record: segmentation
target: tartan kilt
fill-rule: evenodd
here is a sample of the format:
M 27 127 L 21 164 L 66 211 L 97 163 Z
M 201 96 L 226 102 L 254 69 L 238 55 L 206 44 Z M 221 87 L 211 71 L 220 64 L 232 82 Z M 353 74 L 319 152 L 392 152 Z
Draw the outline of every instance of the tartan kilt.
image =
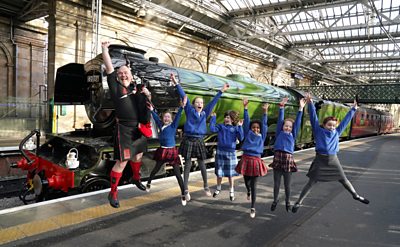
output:
M 268 170 L 267 167 L 261 159 L 260 157 L 245 155 L 244 154 L 235 169 L 236 171 L 237 172 L 245 176 L 262 176 L 266 175 Z
M 167 162 L 167 165 L 171 165 L 169 166 L 176 165 L 180 166 L 180 160 L 178 155 L 178 151 L 177 147 L 166 148 L 160 147 L 155 151 L 153 159 L 157 161 L 160 161 Z
M 223 151 L 217 150 L 215 160 L 215 175 L 218 177 L 228 177 L 239 176 L 239 175 L 235 170 L 235 168 L 238 162 L 237 161 L 236 151 L 231 152 L 227 151 Z
M 276 150 L 274 154 L 273 162 L 268 166 L 271 167 L 275 170 L 280 170 L 286 172 L 297 172 L 298 169 L 293 157 L 293 154 L 285 152 L 278 150 Z
M 191 137 L 184 136 L 184 137 L 181 143 L 180 142 L 179 152 L 183 157 L 186 161 L 191 159 L 192 158 L 196 158 L 200 160 L 205 160 L 207 157 L 207 152 L 203 138 Z
M 147 139 L 141 134 L 136 126 L 128 126 L 118 123 L 116 125 L 114 136 L 114 159 L 122 161 L 133 160 L 136 154 L 142 153 L 147 151 Z

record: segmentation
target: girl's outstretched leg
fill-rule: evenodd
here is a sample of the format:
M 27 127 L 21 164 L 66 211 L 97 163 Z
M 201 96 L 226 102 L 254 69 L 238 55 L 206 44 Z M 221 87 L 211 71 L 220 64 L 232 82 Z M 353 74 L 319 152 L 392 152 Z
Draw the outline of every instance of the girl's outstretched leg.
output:
M 235 200 L 234 189 L 234 178 L 232 177 L 228 177 L 229 184 L 230 188 L 230 200 L 233 201 Z
M 250 181 L 251 195 L 251 202 L 250 217 L 253 218 L 255 217 L 255 208 L 256 196 L 257 178 L 259 177 L 250 177 Z
M 243 175 L 245 176 L 243 176 L 245 184 L 247 191 L 247 200 L 250 200 L 251 192 L 250 183 L 250 179 L 251 177 Z
M 221 190 L 222 177 L 217 177 L 217 185 L 216 189 L 213 194 L 213 197 L 216 198 L 219 194 Z
M 151 183 L 155 176 L 155 175 L 160 169 L 163 163 L 162 161 L 157 161 L 155 166 L 151 172 L 149 178 L 147 182 L 146 188 L 146 192 L 147 191 L 149 192 L 151 188 Z
M 188 184 L 189 176 L 192 164 L 192 163 L 189 157 L 189 160 L 186 160 L 185 158 L 184 169 L 184 176 L 183 180 L 184 186 L 184 193 L 186 197 L 186 201 L 190 201 L 190 194 L 188 190 Z
M 363 197 L 359 196 L 352 185 L 348 179 L 344 179 L 346 180 L 339 180 L 339 181 L 346 189 L 347 190 L 351 193 L 354 199 L 366 204 L 369 204 L 369 200 Z
M 292 173 L 290 172 L 285 172 L 283 173 L 284 181 L 285 193 L 285 197 L 286 211 L 289 212 L 291 208 L 290 207 L 290 198 L 291 190 L 290 186 L 291 184 L 291 177 Z
M 295 213 L 296 213 L 302 203 L 304 199 L 308 194 L 311 190 L 312 186 L 318 181 L 310 179 L 309 179 L 308 183 L 304 186 L 303 190 L 302 190 L 299 198 L 295 204 L 292 208 L 292 212 Z
M 274 169 L 273 171 L 274 183 L 273 198 L 273 202 L 271 206 L 270 210 L 273 211 L 275 210 L 279 200 L 278 200 L 280 185 L 281 181 L 281 177 L 283 173 L 283 171 L 278 170 Z
M 186 201 L 184 185 L 180 170 L 180 166 L 178 165 L 173 165 L 173 170 L 174 174 L 176 177 L 178 183 L 181 190 L 181 202 L 184 207 L 186 205 Z
M 207 173 L 206 166 L 204 160 L 198 160 L 199 167 L 201 171 L 201 174 L 203 179 L 203 183 L 204 191 L 207 196 L 211 196 L 211 194 L 210 190 L 208 186 Z

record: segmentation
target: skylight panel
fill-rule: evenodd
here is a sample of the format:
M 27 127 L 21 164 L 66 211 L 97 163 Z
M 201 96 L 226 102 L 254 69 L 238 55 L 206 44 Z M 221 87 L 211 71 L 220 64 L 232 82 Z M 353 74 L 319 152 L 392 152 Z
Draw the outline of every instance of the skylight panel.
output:
M 229 11 L 232 11 L 233 10 L 233 6 L 229 3 L 231 3 L 231 1 L 223 0 L 219 2 Z

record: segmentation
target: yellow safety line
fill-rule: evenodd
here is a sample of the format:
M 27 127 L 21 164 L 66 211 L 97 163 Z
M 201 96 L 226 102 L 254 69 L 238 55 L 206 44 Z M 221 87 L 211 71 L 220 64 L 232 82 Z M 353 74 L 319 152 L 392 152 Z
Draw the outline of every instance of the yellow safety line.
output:
M 88 208 L 82 210 L 66 213 L 55 216 L 53 216 L 43 220 L 36 220 L 7 228 L 0 229 L 0 244 L 4 244 L 24 238 L 70 226 L 85 222 L 102 217 L 124 212 L 128 210 L 136 209 L 140 206 L 158 201 L 165 200 L 180 194 L 180 190 L 179 187 L 172 188 L 127 199 L 125 199 L 120 201 L 121 207 L 117 209 L 111 207 L 108 203 L 106 204 Z M 197 182 L 190 186 L 190 191 L 198 191 L 203 189 L 203 182 Z M 216 183 L 210 184 L 212 187 Z

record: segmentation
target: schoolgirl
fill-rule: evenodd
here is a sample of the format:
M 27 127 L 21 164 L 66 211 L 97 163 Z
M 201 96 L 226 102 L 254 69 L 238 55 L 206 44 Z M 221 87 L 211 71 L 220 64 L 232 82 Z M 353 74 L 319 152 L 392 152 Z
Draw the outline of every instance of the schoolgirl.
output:
M 162 114 L 162 121 L 154 110 L 153 106 L 149 104 L 149 109 L 151 110 L 152 116 L 159 130 L 159 136 L 160 146 L 155 152 L 154 156 L 154 160 L 156 160 L 156 164 L 152 171 L 146 185 L 146 190 L 150 191 L 151 187 L 151 183 L 156 173 L 160 170 L 161 166 L 165 163 L 173 167 L 173 171 L 177 179 L 179 186 L 181 190 L 181 202 L 184 207 L 186 204 L 186 199 L 184 193 L 184 189 L 183 182 L 180 170 L 180 165 L 181 163 L 178 154 L 178 149 L 175 142 L 176 130 L 178 126 L 182 111 L 187 102 L 187 97 L 184 97 L 174 119 L 172 121 L 172 115 L 170 111 L 167 111 Z
M 244 137 L 242 125 L 244 121 L 239 120 L 239 116 L 238 112 L 230 110 L 224 113 L 224 124 L 216 124 L 216 115 L 214 112 L 211 116 L 210 125 L 210 132 L 218 133 L 217 136 L 218 143 L 215 158 L 215 173 L 217 177 L 217 187 L 213 195 L 214 198 L 218 196 L 221 190 L 222 177 L 227 177 L 229 182 L 230 190 L 229 196 L 231 201 L 235 200 L 234 189 L 234 176 L 240 175 L 234 170 L 237 164 L 236 147 L 236 140 L 242 141 Z
M 292 118 L 284 119 L 284 108 L 289 98 L 284 98 L 279 105 L 280 106 L 278 119 L 276 133 L 276 139 L 274 145 L 274 156 L 273 161 L 270 165 L 273 169 L 274 181 L 273 202 L 271 206 L 271 211 L 275 210 L 279 200 L 278 200 L 281 178 L 283 177 L 284 181 L 285 195 L 286 211 L 290 212 L 290 190 L 291 176 L 293 172 L 297 172 L 297 166 L 293 158 L 294 147 L 297 134 L 300 128 L 303 111 L 305 104 L 305 99 L 301 99 L 299 102 L 299 107 L 295 122 Z
M 204 191 L 207 196 L 212 196 L 208 186 L 206 166 L 204 160 L 207 158 L 205 144 L 203 138 L 207 132 L 206 119 L 208 118 L 217 102 L 223 93 L 230 87 L 227 83 L 222 88 L 212 100 L 204 108 L 204 103 L 202 97 L 197 97 L 193 99 L 192 104 L 186 104 L 184 108 L 186 116 L 186 121 L 184 125 L 184 136 L 179 148 L 179 152 L 183 157 L 185 161 L 184 166 L 184 185 L 186 200 L 190 201 L 191 197 L 188 188 L 188 181 L 192 163 L 191 159 L 196 158 L 201 171 L 201 173 L 203 180 Z M 182 99 L 186 96 L 184 91 L 173 75 L 171 76 L 172 80 L 177 86 L 178 93 Z
M 267 133 L 267 114 L 269 105 L 268 103 L 262 104 L 263 114 L 262 121 L 258 120 L 254 120 L 250 121 L 248 110 L 248 99 L 243 99 L 244 111 L 244 118 L 243 129 L 245 138 L 242 146 L 243 154 L 238 164 L 235 169 L 237 172 L 243 175 L 247 192 L 247 199 L 251 200 L 250 217 L 254 218 L 256 213 L 255 209 L 257 182 L 258 177 L 263 176 L 267 173 L 267 168 L 261 158 Z
M 309 180 L 302 190 L 299 198 L 293 207 L 291 212 L 296 213 L 305 198 L 310 191 L 312 186 L 319 181 L 325 182 L 330 181 L 338 181 L 350 192 L 354 199 L 366 204 L 369 204 L 369 200 L 363 197 L 359 196 L 345 174 L 337 156 L 339 149 L 339 138 L 353 117 L 358 107 L 355 100 L 353 106 L 351 109 L 346 115 L 339 125 L 337 125 L 338 119 L 332 116 L 325 118 L 322 125 L 320 127 L 315 107 L 310 94 L 306 94 L 306 99 L 309 107 L 310 119 L 315 141 L 316 156 L 311 165 L 307 174 Z

